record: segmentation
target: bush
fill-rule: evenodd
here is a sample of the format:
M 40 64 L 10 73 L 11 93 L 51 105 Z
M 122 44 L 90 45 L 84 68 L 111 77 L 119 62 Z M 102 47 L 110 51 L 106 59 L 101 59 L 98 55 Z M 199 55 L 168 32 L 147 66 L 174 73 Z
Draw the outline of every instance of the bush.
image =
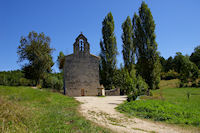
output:
M 173 70 L 169 70 L 169 71 L 165 73 L 166 72 L 162 72 L 161 75 L 161 79 L 168 80 L 175 79 L 179 78 L 179 74 Z
M 9 71 L 5 72 L 7 71 L 0 72 L 0 85 L 15 86 L 31 86 L 35 85 L 35 82 L 32 80 L 31 80 L 24 78 L 24 74 L 21 72 L 23 71 L 17 70 L 13 71 Z
M 137 77 L 137 83 L 136 87 L 138 91 L 138 95 L 143 95 L 147 94 L 148 89 L 148 85 L 147 84 L 144 80 L 139 74 Z
M 49 88 L 54 89 L 58 91 L 60 91 L 63 87 L 63 80 L 62 79 L 58 79 L 60 78 L 56 76 L 51 74 L 48 74 L 43 81 L 43 88 Z
M 31 86 L 35 85 L 35 82 L 32 80 L 31 80 L 24 78 L 20 78 L 19 80 L 19 84 L 22 86 Z
M 5 72 L 7 71 L 0 72 L 0 85 L 13 86 L 35 86 L 36 82 L 33 80 L 25 78 L 25 76 L 23 72 L 19 70 L 15 70 L 17 71 L 9 71 Z M 63 86 L 63 82 L 62 73 L 56 73 L 52 74 L 47 74 L 45 78 L 39 82 L 41 83 L 41 85 L 36 87 L 41 88 L 43 87 L 46 88 L 50 88 L 58 90 L 61 90 Z

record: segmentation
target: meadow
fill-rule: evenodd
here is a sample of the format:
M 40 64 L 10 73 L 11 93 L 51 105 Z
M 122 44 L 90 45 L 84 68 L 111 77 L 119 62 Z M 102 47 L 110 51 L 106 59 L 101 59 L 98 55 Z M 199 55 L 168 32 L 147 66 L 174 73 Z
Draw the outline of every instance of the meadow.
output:
M 82 117 L 77 111 L 79 104 L 75 99 L 70 97 L 64 96 L 62 94 L 50 92 L 46 90 L 42 89 L 35 89 L 28 87 L 20 87 L 0 86 L 0 132 L 18 132 L 22 133 L 27 132 L 58 132 L 75 133 L 79 132 L 80 133 L 96 132 L 105 133 L 110 131 L 104 128 L 98 126 Z
M 161 89 L 152 91 L 153 95 L 154 96 L 144 96 L 140 98 L 140 100 L 130 102 L 126 102 L 118 106 L 117 109 L 121 112 L 125 113 L 132 116 L 149 119 L 156 121 L 163 121 L 168 123 L 177 124 L 184 126 L 189 125 L 189 126 L 200 127 L 200 88 L 172 88 L 178 84 L 174 83 L 179 81 L 174 80 L 172 81 L 161 81 L 162 87 Z M 167 82 L 173 82 L 174 84 L 170 83 L 169 85 Z

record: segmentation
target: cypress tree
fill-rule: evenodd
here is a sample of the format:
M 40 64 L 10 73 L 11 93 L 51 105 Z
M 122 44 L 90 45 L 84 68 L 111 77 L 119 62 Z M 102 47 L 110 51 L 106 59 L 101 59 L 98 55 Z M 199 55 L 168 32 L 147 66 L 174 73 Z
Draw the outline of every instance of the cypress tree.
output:
M 142 2 L 141 6 L 139 9 L 139 16 L 136 14 L 134 14 L 133 21 L 133 30 L 134 34 L 133 35 L 134 41 L 136 45 L 137 64 L 137 68 L 138 72 L 145 80 L 149 86 L 149 89 L 153 89 L 158 88 L 158 86 L 160 79 L 160 75 L 161 67 L 159 59 L 159 54 L 157 51 L 157 44 L 155 40 L 156 37 L 155 32 L 155 24 L 150 10 L 145 2 Z
M 106 89 L 110 89 L 115 87 L 114 82 L 114 77 L 116 69 L 116 55 L 118 54 L 117 50 L 117 46 L 116 39 L 114 32 L 114 22 L 113 17 L 111 11 L 110 14 L 109 12 L 103 21 L 102 24 L 102 32 L 103 40 L 100 41 L 100 46 L 101 50 L 100 55 L 101 58 L 100 63 L 100 80 L 101 84 L 103 84 Z
M 122 27 L 123 33 L 121 39 L 122 37 L 123 45 L 122 44 L 123 50 L 122 49 L 123 56 L 125 69 L 127 69 L 129 73 L 130 73 L 130 72 L 132 68 L 135 63 L 135 48 L 132 37 L 133 35 L 132 25 L 130 17 L 128 16 L 122 25 Z

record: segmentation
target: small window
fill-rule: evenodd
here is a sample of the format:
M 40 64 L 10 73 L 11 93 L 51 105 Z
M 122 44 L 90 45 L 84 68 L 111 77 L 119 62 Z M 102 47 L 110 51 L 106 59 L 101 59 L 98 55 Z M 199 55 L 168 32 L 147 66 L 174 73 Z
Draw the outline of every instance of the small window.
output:
M 84 51 L 84 43 L 83 39 L 80 39 L 79 42 L 79 51 Z

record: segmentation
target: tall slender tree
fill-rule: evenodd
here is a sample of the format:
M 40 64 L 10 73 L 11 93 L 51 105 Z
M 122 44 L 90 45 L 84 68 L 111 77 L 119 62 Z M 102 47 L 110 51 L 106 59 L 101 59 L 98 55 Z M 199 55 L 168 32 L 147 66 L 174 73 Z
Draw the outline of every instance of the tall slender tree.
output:
M 128 16 L 122 25 L 122 27 L 123 33 L 121 38 L 122 38 L 123 43 L 122 48 L 123 46 L 122 54 L 123 52 L 123 57 L 125 69 L 127 69 L 130 74 L 130 72 L 135 63 L 135 46 L 132 38 L 133 34 L 132 25 L 130 17 Z
M 133 19 L 133 30 L 134 34 L 133 35 L 134 41 L 136 45 L 137 64 L 137 69 L 139 73 L 145 80 L 149 86 L 149 89 L 153 89 L 158 88 L 158 86 L 160 79 L 160 75 L 161 67 L 159 59 L 159 54 L 157 50 L 157 44 L 155 40 L 156 39 L 155 30 L 155 24 L 150 10 L 145 2 L 142 2 L 141 6 L 139 9 L 139 17 L 135 12 Z
M 114 32 L 114 22 L 113 17 L 111 11 L 110 14 L 109 12 L 103 21 L 102 24 L 102 32 L 103 40 L 100 41 L 100 46 L 101 50 L 100 55 L 101 58 L 100 63 L 100 80 L 101 84 L 103 84 L 106 89 L 109 89 L 114 88 L 114 77 L 116 69 L 116 64 L 117 60 L 116 59 L 116 55 L 118 54 L 117 50 L 117 46 L 116 39 Z

